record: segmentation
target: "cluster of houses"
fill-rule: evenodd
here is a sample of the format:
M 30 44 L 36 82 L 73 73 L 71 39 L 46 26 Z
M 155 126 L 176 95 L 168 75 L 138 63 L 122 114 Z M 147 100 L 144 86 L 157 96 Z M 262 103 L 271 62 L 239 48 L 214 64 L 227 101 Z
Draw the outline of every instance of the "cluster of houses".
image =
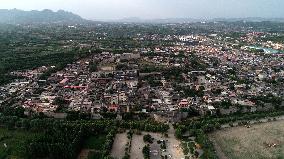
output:
M 138 71 L 136 65 L 132 65 L 126 70 L 120 70 L 116 69 L 116 64 L 123 60 L 128 60 L 128 61 L 141 58 L 139 54 L 126 53 L 117 55 L 108 52 L 104 52 L 100 54 L 96 54 L 92 56 L 67 65 L 64 69 L 52 74 L 47 80 L 33 79 L 38 83 L 38 87 L 34 87 L 33 90 L 29 96 L 25 96 L 21 103 L 24 108 L 36 112 L 41 112 L 47 115 L 55 115 L 55 112 L 60 113 L 65 112 L 61 109 L 68 111 L 78 111 L 96 114 L 97 112 L 106 111 L 116 112 L 121 111 L 129 111 L 132 100 L 134 99 L 138 83 Z M 91 70 L 92 65 L 96 65 L 96 70 Z M 42 89 L 39 93 L 35 89 Z M 30 83 L 26 83 L 26 85 L 30 85 Z M 64 101 L 61 103 L 57 101 Z
M 188 116 L 189 112 L 193 111 L 202 115 L 221 113 L 226 114 L 242 112 L 266 111 L 276 108 L 271 102 L 263 101 L 256 101 L 256 97 L 277 97 L 283 100 L 284 92 L 284 60 L 282 54 L 272 54 L 268 56 L 235 48 L 233 43 L 221 42 L 217 34 L 204 36 L 190 35 L 175 37 L 167 37 L 167 39 L 176 40 L 172 46 L 161 46 L 154 48 L 138 48 L 132 53 L 115 54 L 110 52 L 99 53 L 67 65 L 64 69 L 52 74 L 47 80 L 40 80 L 39 76 L 52 67 L 42 67 L 32 70 L 12 72 L 13 75 L 23 77 L 0 88 L 0 104 L 15 98 L 19 99 L 18 104 L 30 111 L 48 114 L 61 113 L 65 111 L 75 111 L 91 113 L 95 115 L 101 112 L 122 112 L 137 111 L 151 114 L 158 120 L 175 122 Z M 179 74 L 181 81 L 173 80 L 165 77 L 163 70 L 172 69 L 183 69 L 183 73 Z M 164 69 L 145 73 L 141 72 L 145 63 Z M 151 86 L 148 78 L 159 82 L 159 86 Z M 248 39 L 252 42 L 253 38 L 248 38 Z M 280 106 L 284 105 L 283 101 Z
M 284 106 L 283 98 L 284 96 L 284 63 L 283 54 L 273 54 L 265 55 L 235 48 L 233 44 L 225 42 L 221 43 L 215 41 L 221 39 L 216 35 L 200 37 L 191 35 L 179 37 L 178 45 L 167 47 L 160 47 L 153 50 L 156 56 L 145 56 L 144 60 L 157 66 L 164 67 L 170 67 L 183 68 L 187 66 L 192 62 L 189 59 L 193 54 L 207 66 L 204 68 L 192 68 L 192 71 L 182 74 L 184 82 L 166 81 L 162 75 L 159 79 L 164 86 L 148 90 L 145 95 L 147 98 L 152 91 L 153 97 L 150 107 L 158 112 L 160 120 L 162 116 L 166 117 L 173 116 L 171 112 L 183 108 L 192 108 L 199 112 L 201 115 L 218 113 L 225 114 L 261 111 L 267 111 L 275 109 L 275 106 Z M 174 85 L 179 85 L 182 87 L 188 87 L 197 91 L 202 87 L 203 96 L 189 96 L 184 98 L 181 96 L 182 92 L 175 90 Z M 281 100 L 277 104 L 273 103 L 273 97 Z M 188 43 L 196 40 L 198 40 L 198 44 Z M 261 101 L 260 98 L 272 99 L 271 101 L 265 100 Z M 177 56 L 182 52 L 183 56 Z M 159 75 L 162 73 L 158 72 L 155 74 Z

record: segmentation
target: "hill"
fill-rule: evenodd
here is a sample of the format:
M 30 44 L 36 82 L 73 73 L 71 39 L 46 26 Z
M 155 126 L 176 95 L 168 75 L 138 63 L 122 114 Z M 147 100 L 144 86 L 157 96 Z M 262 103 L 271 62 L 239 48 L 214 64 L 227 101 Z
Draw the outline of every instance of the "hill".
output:
M 51 10 L 46 9 L 41 11 L 34 10 L 30 11 L 26 11 L 15 9 L 10 10 L 6 9 L 0 9 L 0 23 L 15 24 L 24 24 L 43 23 L 79 23 L 87 21 L 85 20 L 79 16 L 70 12 L 64 11 L 65 10 L 60 10 L 56 12 L 54 12 Z

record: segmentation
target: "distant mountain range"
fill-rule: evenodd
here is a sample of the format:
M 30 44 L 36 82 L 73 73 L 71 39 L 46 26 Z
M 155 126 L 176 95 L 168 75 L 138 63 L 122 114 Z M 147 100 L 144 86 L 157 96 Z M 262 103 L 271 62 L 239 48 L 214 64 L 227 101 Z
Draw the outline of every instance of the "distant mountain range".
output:
M 71 24 L 86 23 L 90 23 L 95 21 L 86 20 L 79 16 L 73 13 L 62 10 L 55 12 L 51 10 L 46 9 L 41 11 L 34 10 L 30 11 L 26 11 L 15 9 L 7 10 L 9 9 L 0 9 L 0 23 L 17 24 L 23 24 L 46 23 L 66 23 Z M 102 20 L 102 22 L 112 22 L 135 23 L 182 23 L 205 22 L 225 21 L 230 22 L 239 21 L 256 22 L 267 21 L 284 22 L 284 18 L 262 18 L 258 17 L 240 18 L 218 18 L 206 20 L 205 19 L 183 18 L 177 18 L 155 19 L 143 19 L 135 17 L 126 18 L 117 20 Z
M 77 15 L 70 12 L 65 11 L 61 10 L 54 12 L 51 10 L 46 9 L 41 11 L 34 10 L 30 11 L 26 11 L 15 9 L 10 10 L 6 9 L 0 9 L 0 23 L 17 24 L 22 24 L 41 23 L 78 23 L 85 22 L 86 20 Z
M 117 19 L 119 20 L 114 20 L 111 22 L 115 22 L 132 23 L 186 23 L 199 22 L 202 20 L 190 18 L 173 18 L 157 19 L 143 19 L 136 17 L 128 17 L 130 18 Z
M 116 22 L 133 23 L 185 23 L 204 22 L 215 22 L 219 21 L 234 22 L 239 21 L 256 22 L 270 21 L 277 22 L 284 22 L 284 18 L 265 18 L 257 17 L 239 18 L 222 18 L 204 19 L 185 18 L 175 18 L 157 19 L 143 19 L 135 17 L 130 17 L 132 18 L 126 18 L 117 20 L 113 20 L 112 22 Z
M 284 18 L 270 18 L 254 17 L 248 17 L 246 18 L 217 18 L 210 20 L 213 21 L 226 21 L 230 22 L 239 21 L 256 22 L 262 22 L 266 21 L 277 22 L 284 22 Z

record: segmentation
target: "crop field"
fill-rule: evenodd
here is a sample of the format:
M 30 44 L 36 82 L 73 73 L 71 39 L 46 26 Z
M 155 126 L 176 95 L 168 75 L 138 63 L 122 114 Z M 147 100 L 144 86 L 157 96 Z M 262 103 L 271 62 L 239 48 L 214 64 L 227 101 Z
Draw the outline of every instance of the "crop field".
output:
M 213 133 L 209 135 L 210 138 L 213 142 L 219 158 L 224 159 L 266 159 L 270 158 L 271 159 L 284 159 L 284 120 L 280 120 L 282 121 L 277 121 L 258 124 L 253 125 L 249 128 L 243 126 L 224 129 Z

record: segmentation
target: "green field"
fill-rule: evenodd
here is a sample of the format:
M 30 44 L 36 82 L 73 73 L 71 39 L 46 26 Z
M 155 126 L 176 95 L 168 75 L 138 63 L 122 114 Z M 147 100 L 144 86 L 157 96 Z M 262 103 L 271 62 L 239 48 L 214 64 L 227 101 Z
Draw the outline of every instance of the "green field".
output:
M 253 125 L 249 128 L 243 126 L 225 129 L 217 131 L 209 135 L 211 139 L 215 144 L 215 148 L 220 159 L 228 159 L 226 158 L 235 159 L 284 159 L 284 121 L 278 121 L 259 124 Z
M 0 159 L 12 158 L 15 159 L 19 158 L 23 158 L 24 148 L 25 142 L 29 139 L 33 138 L 36 134 L 25 131 L 20 130 L 14 131 L 16 130 L 9 130 L 0 128 Z

